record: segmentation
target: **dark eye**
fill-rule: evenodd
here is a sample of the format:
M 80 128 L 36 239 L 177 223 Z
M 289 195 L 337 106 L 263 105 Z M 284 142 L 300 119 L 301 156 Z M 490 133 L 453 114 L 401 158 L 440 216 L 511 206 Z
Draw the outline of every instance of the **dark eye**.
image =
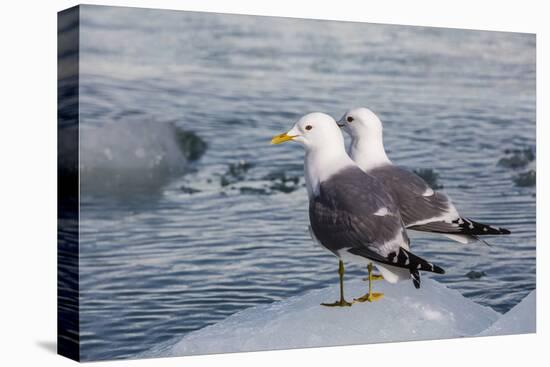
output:
M 347 122 L 351 123 L 352 121 L 353 123 L 354 118 L 350 116 L 347 117 Z
M 307 130 L 311 130 L 312 128 L 312 126 L 310 125 L 308 125 L 304 128 Z

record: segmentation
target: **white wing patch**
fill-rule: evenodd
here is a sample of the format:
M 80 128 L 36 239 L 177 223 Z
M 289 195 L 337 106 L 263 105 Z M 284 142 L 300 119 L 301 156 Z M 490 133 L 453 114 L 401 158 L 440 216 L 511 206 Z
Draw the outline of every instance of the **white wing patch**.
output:
M 435 192 L 434 191 L 434 190 L 429 187 L 428 187 L 424 193 L 423 192 L 422 196 L 427 197 L 433 196 Z
M 390 215 L 387 207 L 381 207 L 374 213 L 373 214 L 373 215 L 380 216 L 385 216 Z

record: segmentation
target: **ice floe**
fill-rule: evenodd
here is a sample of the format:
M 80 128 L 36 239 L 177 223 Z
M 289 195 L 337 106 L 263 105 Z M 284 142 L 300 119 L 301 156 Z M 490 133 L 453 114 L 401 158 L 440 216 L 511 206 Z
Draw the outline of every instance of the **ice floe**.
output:
M 534 331 L 534 318 L 530 320 L 530 315 L 534 315 L 534 294 L 504 316 L 489 308 L 478 304 L 440 283 L 425 276 L 422 280 L 422 288 L 416 291 L 411 282 L 402 282 L 394 285 L 384 282 L 376 282 L 374 290 L 384 292 L 385 296 L 381 301 L 373 303 L 356 303 L 352 307 L 336 308 L 323 307 L 319 303 L 336 300 L 338 293 L 336 278 L 334 285 L 280 301 L 243 310 L 218 323 L 190 333 L 179 339 L 149 351 L 145 356 L 173 356 L 282 349 L 403 341 L 422 340 L 499 334 L 503 331 L 516 332 Z M 346 299 L 351 300 L 364 294 L 368 288 L 366 283 L 358 279 L 346 282 Z

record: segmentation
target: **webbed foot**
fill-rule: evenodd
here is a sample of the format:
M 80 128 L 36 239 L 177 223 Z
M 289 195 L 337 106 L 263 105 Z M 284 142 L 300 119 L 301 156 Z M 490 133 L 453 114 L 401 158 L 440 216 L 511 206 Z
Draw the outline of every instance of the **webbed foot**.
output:
M 374 302 L 379 300 L 383 298 L 384 294 L 382 293 L 368 293 L 363 296 L 355 299 L 354 298 L 354 302 Z
M 346 301 L 345 299 L 342 299 L 333 303 L 321 303 L 322 306 L 331 307 L 345 307 L 352 306 L 353 303 L 351 302 Z

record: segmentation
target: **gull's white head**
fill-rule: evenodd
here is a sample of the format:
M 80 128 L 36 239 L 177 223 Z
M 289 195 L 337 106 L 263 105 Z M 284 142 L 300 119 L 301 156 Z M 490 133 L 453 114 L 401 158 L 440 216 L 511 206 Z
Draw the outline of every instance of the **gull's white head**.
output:
M 288 132 L 273 137 L 272 144 L 279 144 L 288 141 L 295 141 L 303 145 L 307 151 L 324 150 L 341 150 L 345 151 L 344 139 L 336 122 L 332 117 L 326 114 L 318 112 L 314 112 L 301 117 Z
M 326 180 L 339 171 L 348 166 L 354 164 L 350 157 L 346 154 L 344 139 L 341 132 L 334 119 L 326 114 L 317 112 L 308 114 L 299 119 L 288 132 L 273 137 L 272 144 L 279 144 L 288 141 L 295 141 L 303 145 L 306 151 L 304 166 L 305 179 L 308 192 L 310 198 L 316 195 L 319 191 L 320 183 Z
M 375 113 L 367 108 L 361 107 L 348 110 L 338 122 L 338 125 L 353 138 L 361 138 L 369 136 L 374 137 L 382 136 L 382 132 L 383 128 L 380 120 Z
M 365 171 L 375 168 L 379 166 L 391 163 L 385 152 L 383 141 L 383 127 L 379 118 L 369 109 L 362 107 L 348 110 L 338 122 L 338 126 L 351 136 L 352 140 L 350 145 L 349 152 L 352 159 Z

